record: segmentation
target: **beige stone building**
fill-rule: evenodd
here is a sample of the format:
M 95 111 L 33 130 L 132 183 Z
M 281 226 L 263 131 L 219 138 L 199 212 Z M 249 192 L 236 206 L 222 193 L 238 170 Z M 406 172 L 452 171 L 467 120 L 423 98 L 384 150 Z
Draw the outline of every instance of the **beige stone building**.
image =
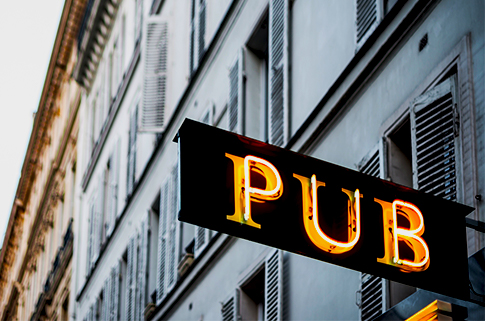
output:
M 77 41 L 76 37 L 81 23 L 82 16 L 87 0 L 67 0 L 64 6 L 46 77 L 24 161 L 0 256 L 0 320 L 65 320 L 69 318 L 69 306 L 71 271 L 71 263 L 73 244 L 73 227 L 76 208 L 75 184 L 76 170 L 76 144 L 78 132 L 78 110 L 81 92 L 76 82 L 71 79 L 72 68 L 76 62 Z

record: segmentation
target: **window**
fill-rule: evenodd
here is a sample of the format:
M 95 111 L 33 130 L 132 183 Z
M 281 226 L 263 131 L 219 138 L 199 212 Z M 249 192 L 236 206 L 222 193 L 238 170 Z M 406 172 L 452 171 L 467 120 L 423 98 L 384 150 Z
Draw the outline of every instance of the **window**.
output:
M 244 280 L 242 284 L 222 303 L 221 313 L 223 321 L 250 320 L 281 320 L 283 317 L 283 252 L 279 250 L 272 250 L 265 258 L 261 265 L 254 273 Z

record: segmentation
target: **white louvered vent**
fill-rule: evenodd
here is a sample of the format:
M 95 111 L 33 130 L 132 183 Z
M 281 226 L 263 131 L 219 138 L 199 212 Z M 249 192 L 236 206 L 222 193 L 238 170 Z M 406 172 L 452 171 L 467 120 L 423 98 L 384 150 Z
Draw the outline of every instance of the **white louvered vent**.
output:
M 269 23 L 269 118 L 269 143 L 280 146 L 286 144 L 288 137 L 288 64 L 288 5 L 288 0 L 270 0 Z
M 415 187 L 420 190 L 453 201 L 457 200 L 456 160 L 459 156 L 456 137 L 458 133 L 458 117 L 453 96 L 455 89 L 454 78 L 451 78 L 417 98 L 414 105 L 411 119 L 412 123 L 412 140 L 415 153 L 413 154 L 414 176 Z
M 282 320 L 282 269 L 283 265 L 282 258 L 282 252 L 279 250 L 275 250 L 267 256 L 265 263 L 265 299 L 264 312 L 265 316 L 263 320 L 272 321 Z
M 147 22 L 146 26 L 144 66 L 143 95 L 143 102 L 142 115 L 140 121 L 140 131 L 160 132 L 164 129 L 166 97 L 168 48 L 168 24 L 158 18 L 151 17 Z
M 385 280 L 379 277 L 374 276 L 370 274 L 361 273 L 361 302 L 360 307 L 361 311 L 361 320 L 364 321 L 372 320 L 377 316 L 383 313 L 384 307 L 384 293 L 385 289 L 384 284 Z M 380 161 L 379 148 L 375 152 L 371 153 L 370 157 L 366 158 L 359 170 L 363 173 L 376 177 L 380 177 Z
M 356 0 L 356 37 L 357 47 L 361 46 L 376 27 L 378 25 L 380 18 L 380 12 L 378 4 L 378 0 Z

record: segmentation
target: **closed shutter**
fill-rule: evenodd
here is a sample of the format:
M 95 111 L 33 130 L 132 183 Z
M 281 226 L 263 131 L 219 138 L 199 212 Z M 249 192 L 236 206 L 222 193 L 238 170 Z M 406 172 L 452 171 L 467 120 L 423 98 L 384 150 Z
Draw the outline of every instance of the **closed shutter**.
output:
M 110 288 L 109 290 L 110 282 L 110 277 L 109 277 L 105 280 L 102 295 L 102 299 L 101 316 L 101 320 L 104 321 L 109 321 L 109 298 Z
M 88 240 L 87 263 L 87 273 L 85 274 L 89 275 L 91 271 L 91 269 L 93 265 L 94 249 L 95 223 L 95 201 L 91 200 L 89 207 L 88 231 Z
M 107 219 L 108 217 L 109 224 L 107 227 L 107 238 L 112 234 L 114 227 L 116 223 L 118 208 L 117 206 L 118 202 L 119 168 L 119 140 L 117 140 L 110 158 L 109 165 L 110 163 L 108 182 L 108 196 L 106 214 Z
M 208 243 L 211 234 L 211 230 L 199 226 L 195 226 L 195 233 L 194 237 L 195 241 L 194 248 L 194 257 L 196 257 L 204 250 Z M 202 116 L 201 121 L 202 122 L 207 124 L 212 125 L 213 106 L 210 106 L 205 112 Z
M 142 31 L 143 15 L 143 0 L 136 0 L 135 9 L 135 41 L 137 41 L 140 39 Z
M 150 224 L 149 219 L 150 217 L 148 211 L 142 220 L 139 241 L 138 261 L 137 282 L 136 286 L 137 296 L 136 295 L 137 310 L 136 308 L 137 314 L 134 320 L 144 320 L 144 310 L 146 305 L 147 299 L 147 282 L 149 258 L 149 228 Z
M 120 306 L 120 284 L 121 266 L 119 261 L 113 269 L 112 267 L 111 273 L 110 284 L 111 282 L 110 291 L 110 321 L 118 321 L 120 313 L 119 314 Z
M 97 195 L 97 221 L 96 240 L 97 238 L 96 245 L 96 254 L 95 259 L 97 260 L 100 254 L 101 247 L 104 241 L 103 237 L 105 234 L 105 186 L 106 182 L 105 173 L 103 173 L 99 178 L 98 190 Z
M 245 103 L 244 98 L 245 98 L 244 83 L 244 49 L 241 49 L 235 61 L 230 69 L 229 78 L 229 102 L 228 106 L 229 116 L 229 130 L 236 133 L 240 134 L 244 134 L 244 107 Z
M 172 170 L 170 178 L 171 179 L 169 199 L 169 210 L 167 214 L 167 226 L 169 235 L 168 238 L 168 259 L 167 257 L 168 266 L 167 271 L 168 275 L 167 290 L 169 291 L 175 284 L 177 280 L 177 267 L 179 259 L 178 247 L 177 240 L 177 231 L 178 197 L 178 169 L 176 165 Z
M 283 275 L 282 271 L 283 263 L 282 252 L 279 250 L 274 250 L 265 258 L 265 285 L 264 320 L 271 321 L 282 320 L 282 275 Z
M 206 0 L 200 0 L 199 12 L 198 39 L 198 57 L 199 65 L 205 53 L 205 44 L 206 22 Z
M 169 182 L 168 180 L 161 186 L 160 207 L 159 230 L 158 250 L 157 257 L 157 304 L 159 304 L 165 295 L 166 279 L 166 264 L 167 242 L 167 227 L 166 220 L 168 212 L 167 209 L 167 205 L 169 197 Z
M 269 17 L 269 84 L 268 88 L 269 92 L 269 143 L 279 146 L 285 145 L 288 141 L 289 129 L 289 94 L 288 90 L 289 80 L 289 43 L 288 45 L 289 21 L 288 13 L 289 7 L 289 0 L 270 0 Z
M 136 262 L 137 254 L 137 240 L 136 236 L 131 238 L 128 245 L 127 256 L 127 278 L 126 285 L 127 287 L 126 292 L 125 313 L 125 317 L 127 321 L 131 321 L 135 320 L 136 311 L 135 306 L 135 296 L 136 280 L 137 260 Z
M 143 93 L 143 102 L 142 115 L 140 121 L 140 131 L 161 132 L 164 130 L 166 99 L 168 47 L 168 24 L 160 20 L 158 16 L 153 16 L 148 19 L 146 26 L 145 42 Z
M 195 51 L 196 47 L 195 49 L 196 18 L 196 13 L 195 15 L 196 7 L 196 0 L 192 0 L 191 11 L 191 18 L 190 33 L 190 37 L 189 62 L 189 74 L 192 75 L 192 72 L 195 70 L 196 66 Z
M 371 275 L 372 274 L 361 273 L 361 285 L 360 292 L 361 296 L 360 303 L 360 313 L 362 321 L 372 320 L 377 316 L 383 313 L 386 309 L 385 292 L 386 289 L 385 284 L 385 279 Z M 376 177 L 381 177 L 381 166 L 380 151 L 378 145 L 360 162 L 359 169 L 360 171 L 365 174 Z
M 240 320 L 239 311 L 239 291 L 240 290 L 236 289 L 235 294 L 226 299 L 225 301 L 221 303 L 221 313 L 222 321 L 236 321 Z
M 131 195 L 133 190 L 135 181 L 136 165 L 136 152 L 137 130 L 137 122 L 138 108 L 135 108 L 134 112 L 131 115 L 130 119 L 129 142 L 128 148 L 127 183 L 127 195 Z
M 456 101 L 456 92 L 455 77 L 451 77 L 413 101 L 411 111 L 411 121 L 413 156 L 413 179 L 415 188 L 428 193 L 450 200 L 456 201 L 460 186 L 457 182 L 457 174 L 460 155 L 459 150 L 459 142 L 457 138 L 459 132 L 458 115 Z
M 380 20 L 381 12 L 378 0 L 356 0 L 356 38 L 357 48 L 360 48 L 369 36 L 376 28 Z

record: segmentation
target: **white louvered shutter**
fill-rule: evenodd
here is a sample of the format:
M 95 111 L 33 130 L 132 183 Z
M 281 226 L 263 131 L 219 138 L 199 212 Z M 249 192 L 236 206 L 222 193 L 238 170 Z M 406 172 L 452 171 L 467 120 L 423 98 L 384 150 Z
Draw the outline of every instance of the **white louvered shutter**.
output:
M 114 149 L 110 157 L 110 166 L 108 182 L 108 190 L 107 211 L 106 215 L 109 219 L 109 225 L 107 228 L 107 238 L 112 234 L 117 219 L 118 205 L 118 197 L 119 175 L 119 156 L 120 142 L 118 139 L 115 144 Z
M 138 108 L 135 108 L 130 117 L 129 141 L 128 150 L 128 154 L 127 177 L 127 195 L 131 195 L 134 187 L 136 170 L 136 156 L 137 134 L 137 128 Z
M 221 313 L 222 321 L 236 321 L 240 320 L 239 309 L 239 291 L 237 288 L 234 295 L 232 295 L 223 302 L 221 304 Z
M 269 73 L 268 77 L 269 81 L 268 91 L 269 99 L 268 105 L 269 109 L 268 115 L 269 119 L 269 143 L 279 146 L 283 146 L 288 142 L 289 130 L 289 47 L 289 43 L 288 39 L 289 29 L 289 0 L 270 0 L 269 15 Z
M 282 305 L 283 275 L 282 271 L 283 265 L 283 253 L 279 250 L 274 250 L 265 258 L 265 284 L 264 320 L 271 321 L 282 320 Z
M 179 259 L 179 254 L 177 240 L 177 228 L 178 220 L 177 222 L 178 206 L 178 169 L 176 165 L 172 170 L 170 177 L 170 190 L 168 203 L 167 224 L 168 239 L 167 274 L 167 291 L 171 290 L 175 284 L 177 280 L 177 267 Z
M 362 321 L 372 320 L 381 314 L 386 310 L 386 280 L 367 273 L 361 273 L 361 287 L 360 291 L 361 295 L 360 304 L 360 315 Z M 359 169 L 362 173 L 379 178 L 382 172 L 382 166 L 379 147 L 372 150 L 367 157 L 362 160 L 360 164 Z
M 458 138 L 459 133 L 458 112 L 456 100 L 456 88 L 455 77 L 451 77 L 414 100 L 411 107 L 411 123 L 413 154 L 413 174 L 414 188 L 446 199 L 455 201 L 459 198 L 460 186 L 457 182 L 457 177 L 461 177 L 459 172 L 460 168 L 460 151 Z
M 95 215 L 95 201 L 91 200 L 89 207 L 88 233 L 88 242 L 87 263 L 87 272 L 88 276 L 90 274 L 93 262 L 94 252 L 94 247 Z
M 147 19 L 144 40 L 144 69 L 143 92 L 143 102 L 142 115 L 140 119 L 140 131 L 161 132 L 164 130 L 166 98 L 167 77 L 168 43 L 168 24 L 160 19 L 158 16 L 152 16 Z
M 113 189 L 111 188 L 113 173 L 113 169 L 114 153 L 111 153 L 108 163 L 109 167 L 107 166 L 106 170 L 108 174 L 107 176 L 106 197 L 106 212 L 105 216 L 106 220 L 105 224 L 106 232 L 106 239 L 111 235 L 113 227 L 115 222 L 112 218 L 112 207 L 114 206 L 113 199 Z
M 197 257 L 205 248 L 209 242 L 211 234 L 210 230 L 199 226 L 195 226 L 194 245 L 194 257 Z M 212 125 L 213 117 L 212 118 L 213 110 L 213 106 L 210 106 L 202 116 L 201 121 L 202 122 L 209 125 Z
M 149 236 L 150 216 L 148 211 L 145 216 L 142 220 L 141 225 L 139 241 L 138 261 L 137 282 L 136 286 L 137 296 L 136 295 L 137 310 L 136 308 L 137 314 L 135 320 L 144 320 L 144 311 L 147 301 L 147 281 L 149 262 Z
M 195 52 L 196 50 L 195 44 L 196 24 L 196 0 L 192 0 L 191 10 L 191 14 L 190 35 L 190 39 L 189 60 L 190 58 L 189 65 L 189 74 L 192 75 L 192 72 L 195 70 L 196 66 Z
M 136 313 L 135 300 L 136 277 L 137 263 L 137 240 L 136 235 L 130 239 L 128 246 L 127 256 L 127 279 L 126 283 L 127 287 L 126 291 L 125 312 L 125 317 L 127 321 L 131 321 L 135 320 Z
M 375 29 L 379 23 L 381 19 L 381 8 L 379 4 L 379 0 L 356 0 L 356 39 L 357 49 L 360 48 L 370 35 Z
M 120 285 L 121 265 L 119 261 L 111 271 L 110 284 L 111 282 L 110 293 L 110 321 L 119 321 L 120 299 Z
M 97 198 L 97 225 L 96 236 L 97 240 L 96 255 L 96 261 L 99 256 L 101 248 L 103 241 L 103 236 L 105 229 L 104 213 L 105 209 L 105 183 L 106 185 L 105 178 L 105 173 L 103 172 L 99 179 Z
M 206 8 L 207 4 L 206 0 L 200 0 L 199 8 L 198 30 L 198 61 L 200 65 L 200 63 L 205 53 L 205 45 L 206 23 Z
M 228 106 L 229 118 L 229 125 L 228 127 L 230 131 L 240 134 L 244 134 L 244 109 L 245 103 L 244 80 L 244 49 L 242 48 L 239 53 L 230 69 L 229 78 L 229 102 Z
M 135 41 L 140 39 L 142 31 L 143 15 L 143 0 L 136 0 L 135 7 Z
M 161 188 L 160 205 L 159 232 L 157 260 L 157 306 L 164 297 L 166 293 L 166 274 L 167 232 L 167 222 L 166 220 L 168 211 L 167 209 L 167 205 L 169 197 L 169 182 L 168 180 L 163 183 Z
M 103 290 L 103 299 L 101 309 L 101 320 L 104 321 L 109 321 L 109 296 L 108 294 L 110 290 L 109 289 L 110 282 L 109 281 L 110 278 L 109 277 L 105 280 Z

